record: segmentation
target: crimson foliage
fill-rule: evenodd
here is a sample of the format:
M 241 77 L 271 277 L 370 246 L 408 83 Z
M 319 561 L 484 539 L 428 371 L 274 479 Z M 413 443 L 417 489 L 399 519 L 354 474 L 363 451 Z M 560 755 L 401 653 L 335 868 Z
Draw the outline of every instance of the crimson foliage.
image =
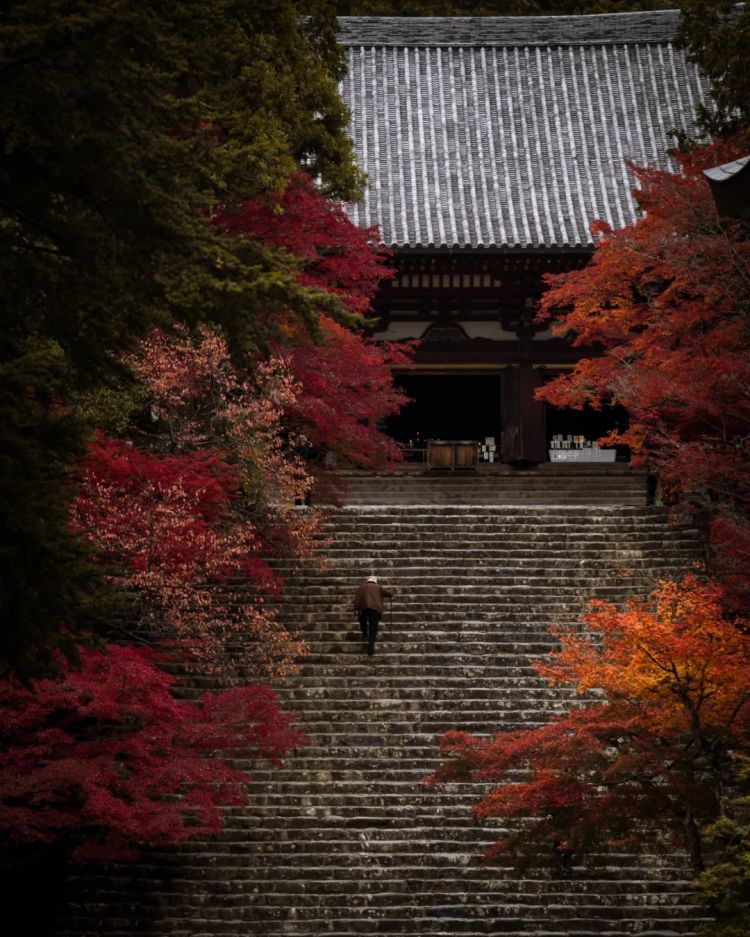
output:
M 393 386 L 392 366 L 409 367 L 415 343 L 374 343 L 363 334 L 364 320 L 380 282 L 395 275 L 387 263 L 391 251 L 373 246 L 377 236 L 377 229 L 361 229 L 352 224 L 340 206 L 324 198 L 306 175 L 299 173 L 282 195 L 270 202 L 245 202 L 239 209 L 220 212 L 216 219 L 231 235 L 259 237 L 271 245 L 285 250 L 298 259 L 300 283 L 320 289 L 322 296 L 335 300 L 335 308 L 322 313 L 309 330 L 300 329 L 298 322 L 290 320 L 281 326 L 283 340 L 274 344 L 275 351 L 286 361 L 301 390 L 288 412 L 295 430 L 309 439 L 313 462 L 329 451 L 345 461 L 370 468 L 400 458 L 400 450 L 379 428 L 383 420 L 400 409 L 408 399 Z
M 61 661 L 62 680 L 38 680 L 28 688 L 10 680 L 0 685 L 0 829 L 7 843 L 51 843 L 61 837 L 70 840 L 76 860 L 115 861 L 134 857 L 143 845 L 169 845 L 219 830 L 223 807 L 245 803 L 249 776 L 231 763 L 233 759 L 267 758 L 277 763 L 283 755 L 304 743 L 303 733 L 294 727 L 295 715 L 281 712 L 272 691 L 264 686 L 244 686 L 217 694 L 206 693 L 195 702 L 177 700 L 171 692 L 174 680 L 161 669 L 153 654 L 143 649 L 112 646 L 107 651 L 86 649 L 81 652 L 80 668 L 73 670 Z
M 365 316 L 381 280 L 393 277 L 394 271 L 387 263 L 393 252 L 387 249 L 373 246 L 378 236 L 377 228 L 359 228 L 349 220 L 340 204 L 324 197 L 306 174 L 300 172 L 293 177 L 284 193 L 271 200 L 246 201 L 240 206 L 221 210 L 216 217 L 217 223 L 233 236 L 248 235 L 262 240 L 264 244 L 283 249 L 300 261 L 299 281 L 304 285 L 316 287 L 340 297 L 344 310 L 356 316 Z

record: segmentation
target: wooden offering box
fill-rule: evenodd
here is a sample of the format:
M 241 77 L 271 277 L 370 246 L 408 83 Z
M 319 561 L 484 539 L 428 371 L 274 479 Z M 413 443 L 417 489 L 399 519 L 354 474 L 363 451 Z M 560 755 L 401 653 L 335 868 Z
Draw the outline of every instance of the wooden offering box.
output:
M 457 469 L 464 470 L 476 469 L 479 459 L 479 444 L 475 441 L 448 441 L 434 440 L 428 442 L 428 465 L 429 469 L 453 470 Z

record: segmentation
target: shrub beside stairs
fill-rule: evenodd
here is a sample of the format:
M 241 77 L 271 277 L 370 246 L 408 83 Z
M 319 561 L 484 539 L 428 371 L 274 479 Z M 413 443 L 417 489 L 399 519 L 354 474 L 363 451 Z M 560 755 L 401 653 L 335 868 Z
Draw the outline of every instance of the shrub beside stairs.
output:
M 351 482 L 351 504 L 332 511 L 328 524 L 330 562 L 325 570 L 299 564 L 284 570 L 290 578 L 280 606 L 285 622 L 303 631 L 312 649 L 300 675 L 277 688 L 287 707 L 299 710 L 312 742 L 280 768 L 248 766 L 254 780 L 251 805 L 229 813 L 226 832 L 214 840 L 189 844 L 172 853 L 154 853 L 121 874 L 84 876 L 73 881 L 63 937 L 135 935 L 353 937 L 357 935 L 590 937 L 694 935 L 706 916 L 688 887 L 689 872 L 683 857 L 583 856 L 572 878 L 556 878 L 551 866 L 521 875 L 501 866 L 479 867 L 479 856 L 501 829 L 473 823 L 469 810 L 481 791 L 459 783 L 434 791 L 421 784 L 438 762 L 440 733 L 453 727 L 476 733 L 542 723 L 571 704 L 568 690 L 549 687 L 534 671 L 533 662 L 553 646 L 546 628 L 555 621 L 577 621 L 589 596 L 618 600 L 648 591 L 655 579 L 682 575 L 702 554 L 696 530 L 671 523 L 665 508 L 646 506 L 644 477 L 621 471 L 594 485 L 582 474 L 551 478 L 530 497 L 524 485 L 482 483 L 471 504 L 456 496 L 456 479 L 362 476 Z M 372 571 L 394 592 L 373 659 L 367 657 L 351 607 L 355 584 Z

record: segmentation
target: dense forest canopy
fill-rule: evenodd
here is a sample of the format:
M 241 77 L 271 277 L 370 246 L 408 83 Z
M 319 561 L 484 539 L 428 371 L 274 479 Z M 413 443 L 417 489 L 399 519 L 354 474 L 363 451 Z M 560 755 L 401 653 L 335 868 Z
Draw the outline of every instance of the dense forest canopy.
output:
M 36 671 L 53 646 L 108 614 L 96 597 L 101 580 L 68 528 L 71 468 L 82 455 L 89 431 L 83 411 L 72 406 L 76 393 L 114 393 L 126 380 L 120 358 L 154 326 L 175 322 L 220 324 L 238 361 L 269 341 L 274 310 L 313 325 L 324 297 L 299 285 L 296 262 L 252 238 L 228 238 L 209 220 L 213 207 L 277 193 L 301 165 L 321 180 L 325 194 L 356 197 L 360 181 L 347 132 L 348 114 L 336 91 L 342 65 L 331 4 L 306 1 L 177 2 L 57 0 L 39 3 L 16 0 L 5 5 L 0 30 L 0 68 L 12 90 L 0 97 L 0 264 L 3 340 L 0 360 L 0 550 L 4 565 L 0 597 L 0 660 L 25 672 Z

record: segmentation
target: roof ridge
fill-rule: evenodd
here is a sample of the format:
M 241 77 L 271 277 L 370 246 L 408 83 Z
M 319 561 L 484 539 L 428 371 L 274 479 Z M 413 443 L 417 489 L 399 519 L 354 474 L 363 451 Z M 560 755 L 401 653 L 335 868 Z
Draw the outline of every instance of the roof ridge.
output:
M 337 16 L 338 21 L 351 23 L 359 21 L 387 21 L 405 23 L 419 23 L 440 21 L 454 23 L 464 21 L 479 21 L 483 22 L 502 21 L 512 21 L 521 22 L 531 20 L 574 20 L 578 21 L 598 19 L 631 18 L 637 18 L 649 15 L 665 15 L 681 13 L 678 7 L 651 10 L 629 11 L 616 11 L 580 14 L 552 14 L 510 15 L 432 16 Z
M 618 12 L 559 16 L 491 17 L 339 17 L 339 42 L 345 46 L 398 46 L 402 47 L 531 46 L 643 43 L 673 42 L 681 14 L 679 9 L 667 10 Z

